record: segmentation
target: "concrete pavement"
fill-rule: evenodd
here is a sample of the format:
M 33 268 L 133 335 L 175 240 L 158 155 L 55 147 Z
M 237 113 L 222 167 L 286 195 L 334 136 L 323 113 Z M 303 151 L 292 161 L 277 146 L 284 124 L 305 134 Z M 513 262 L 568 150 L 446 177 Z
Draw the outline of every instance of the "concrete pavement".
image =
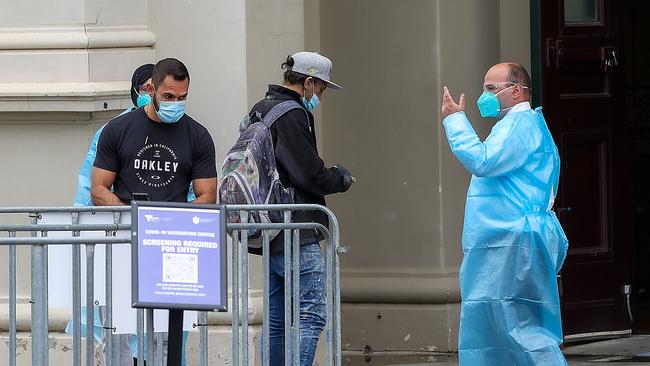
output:
M 650 365 L 650 335 L 636 335 L 634 336 L 608 340 L 569 344 L 563 351 L 566 356 L 570 366 L 585 366 L 589 365 L 614 366 L 633 366 Z M 352 366 L 458 366 L 457 356 L 453 354 L 425 353 L 418 354 L 389 352 L 369 354 L 346 352 L 343 358 L 343 365 Z

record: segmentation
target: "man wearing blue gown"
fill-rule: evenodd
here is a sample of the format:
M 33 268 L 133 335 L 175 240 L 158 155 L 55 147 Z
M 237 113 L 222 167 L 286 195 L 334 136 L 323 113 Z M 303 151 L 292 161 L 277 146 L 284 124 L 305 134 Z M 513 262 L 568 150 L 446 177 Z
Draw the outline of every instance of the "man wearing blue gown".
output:
M 491 67 L 485 76 L 482 94 L 477 102 L 482 117 L 492 117 L 498 119 L 488 137 L 482 142 L 465 115 L 465 95 L 461 95 L 457 104 L 446 86 L 443 91 L 442 112 L 443 123 L 451 150 L 472 176 L 467 195 L 462 243 L 464 255 L 460 270 L 461 310 L 459 341 L 459 359 L 461 365 L 475 366 L 480 365 L 516 366 L 537 365 L 550 366 L 567 364 L 559 348 L 562 338 L 559 298 L 556 277 L 567 253 L 568 241 L 552 208 L 558 187 L 560 166 L 559 155 L 540 108 L 533 110 L 530 105 L 530 78 L 528 72 L 518 63 L 502 63 Z

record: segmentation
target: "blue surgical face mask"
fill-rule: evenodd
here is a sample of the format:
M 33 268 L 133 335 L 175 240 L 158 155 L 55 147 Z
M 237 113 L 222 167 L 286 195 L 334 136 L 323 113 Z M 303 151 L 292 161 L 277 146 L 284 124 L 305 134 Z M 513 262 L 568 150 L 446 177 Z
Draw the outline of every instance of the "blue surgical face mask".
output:
M 156 112 L 161 121 L 165 123 L 175 123 L 179 121 L 185 112 L 185 107 L 186 101 L 185 100 L 181 101 L 167 102 L 159 101 L 159 107 Z
M 477 105 L 481 116 L 485 118 L 492 117 L 496 117 L 499 115 L 500 107 L 500 103 L 498 98 L 496 94 L 485 90 L 477 100 Z
M 302 97 L 303 104 L 304 104 L 307 110 L 312 111 L 320 104 L 320 101 L 317 95 L 314 93 L 310 99 L 311 100 L 308 100 L 304 97 Z
M 499 98 L 498 100 L 498 94 L 517 85 L 518 84 L 514 84 L 496 93 L 484 90 L 484 91 L 478 99 L 477 104 L 479 111 L 482 117 L 486 118 L 491 117 L 499 117 L 501 113 L 511 109 L 511 107 L 501 109 Z M 524 86 L 521 87 L 525 88 Z
M 150 95 L 145 93 L 141 94 L 136 91 L 137 96 L 138 94 L 136 101 L 136 107 L 140 108 L 145 106 L 151 103 L 152 99 Z
M 303 95 L 302 100 L 302 101 L 305 106 L 307 110 L 312 111 L 320 104 L 320 101 L 318 97 L 315 92 L 316 88 L 316 83 L 314 79 L 312 79 L 312 83 L 313 87 L 312 93 L 313 93 L 310 99 L 308 101 Z M 305 89 L 305 94 L 306 92 L 306 87 Z

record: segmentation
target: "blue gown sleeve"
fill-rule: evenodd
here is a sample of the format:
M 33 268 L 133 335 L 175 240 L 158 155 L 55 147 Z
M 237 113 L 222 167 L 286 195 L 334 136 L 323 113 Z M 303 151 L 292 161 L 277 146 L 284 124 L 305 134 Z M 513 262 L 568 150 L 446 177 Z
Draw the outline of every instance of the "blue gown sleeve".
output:
M 187 198 L 187 202 L 190 203 L 196 199 L 196 196 L 193 189 L 193 183 L 190 183 Z
M 507 175 L 520 167 L 527 161 L 534 150 L 535 142 L 533 136 L 522 136 L 526 133 L 520 125 L 521 119 L 505 117 L 495 125 L 488 137 L 482 143 L 464 112 L 458 112 L 444 118 L 443 123 L 451 150 L 469 172 L 478 177 L 497 177 Z
M 77 192 L 74 204 L 74 206 L 92 206 L 91 189 L 91 171 L 96 155 L 98 141 L 104 126 L 101 126 L 95 134 L 92 140 L 85 158 L 80 169 L 78 177 L 78 183 Z
M 89 149 L 83 162 L 78 177 L 78 183 L 77 192 L 74 203 L 74 206 L 93 206 L 91 195 L 91 173 L 97 150 L 97 146 L 99 138 L 106 124 L 105 124 L 98 129 L 93 138 L 89 147 Z M 121 112 L 118 116 L 121 116 L 134 110 L 136 108 L 132 107 Z

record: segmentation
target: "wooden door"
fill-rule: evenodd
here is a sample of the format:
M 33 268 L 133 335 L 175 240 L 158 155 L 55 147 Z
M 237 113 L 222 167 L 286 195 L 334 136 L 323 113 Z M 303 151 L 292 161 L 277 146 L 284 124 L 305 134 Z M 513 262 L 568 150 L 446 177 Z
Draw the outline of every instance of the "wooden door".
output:
M 569 239 L 570 247 L 560 278 L 564 330 L 566 335 L 572 335 L 599 332 L 624 332 L 630 328 L 624 289 L 629 280 L 628 254 L 633 247 L 633 207 L 631 203 L 631 182 L 628 173 L 625 138 L 625 101 L 623 37 L 623 12 L 621 0 L 542 0 L 541 5 L 541 35 L 542 57 L 541 77 L 542 103 L 547 120 L 560 151 L 562 166 L 560 186 L 555 207 Z

